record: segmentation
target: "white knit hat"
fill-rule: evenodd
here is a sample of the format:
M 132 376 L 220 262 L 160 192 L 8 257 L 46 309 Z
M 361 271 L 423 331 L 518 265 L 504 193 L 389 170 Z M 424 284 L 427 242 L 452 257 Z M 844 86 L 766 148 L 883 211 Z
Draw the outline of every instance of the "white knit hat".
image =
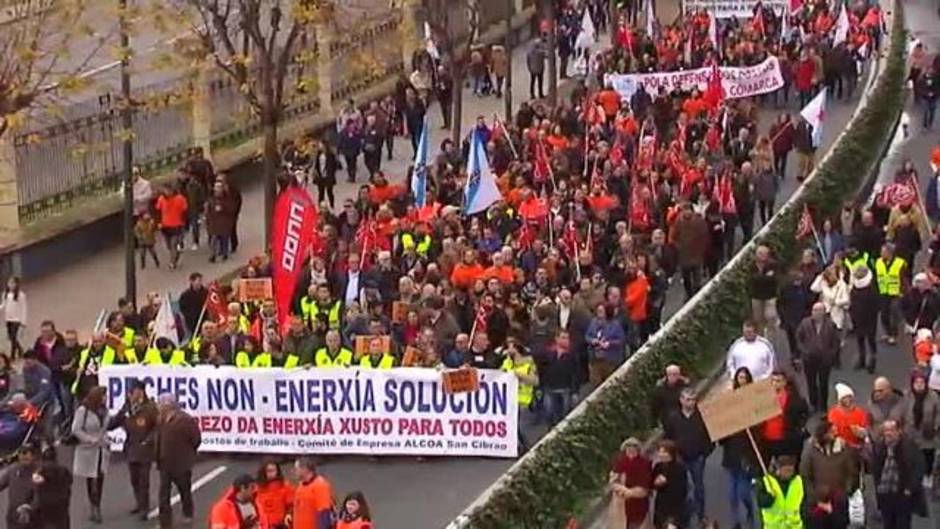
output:
M 837 383 L 835 386 L 836 396 L 837 394 L 837 400 L 840 400 L 846 397 L 854 397 L 855 394 L 852 388 L 848 385 L 844 383 Z

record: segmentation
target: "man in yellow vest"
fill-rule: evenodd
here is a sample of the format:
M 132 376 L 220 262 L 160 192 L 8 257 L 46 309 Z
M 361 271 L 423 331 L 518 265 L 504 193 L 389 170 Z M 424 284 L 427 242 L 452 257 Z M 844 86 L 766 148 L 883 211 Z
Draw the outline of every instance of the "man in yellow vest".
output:
M 121 340 L 125 348 L 131 349 L 134 344 L 134 338 L 136 334 L 135 330 L 125 324 L 125 320 L 123 314 L 119 312 L 112 312 L 108 319 L 107 326 L 108 332 Z
M 154 347 L 148 349 L 142 363 L 145 365 L 189 366 L 186 353 L 183 349 L 176 348 L 172 341 L 164 337 L 156 339 Z
M 301 298 L 301 314 L 309 329 L 314 330 L 314 323 L 320 313 L 327 314 L 328 328 L 332 330 L 340 330 L 342 323 L 342 302 L 339 300 L 333 300 L 330 291 L 329 286 L 325 284 L 320 284 L 315 287 L 311 286 L 308 290 L 308 295 Z
M 850 273 L 851 273 L 857 268 L 861 266 L 868 266 L 870 255 L 866 252 L 861 252 L 851 243 L 847 248 L 843 263 Z
M 241 306 L 238 302 L 230 302 L 227 307 L 227 321 L 233 322 L 237 322 L 237 332 L 244 334 L 249 334 L 251 331 L 251 320 L 243 314 Z
M 881 301 L 879 309 L 885 334 L 882 339 L 892 345 L 896 343 L 897 331 L 896 313 L 898 300 L 906 289 L 907 264 L 904 259 L 896 256 L 894 245 L 886 242 L 882 247 L 880 256 L 875 263 L 875 274 L 879 293 Z
M 359 363 L 359 368 L 370 369 L 390 369 L 394 367 L 396 362 L 396 357 L 384 348 L 385 342 L 382 337 L 375 336 L 371 339 L 369 345 L 369 354 L 362 357 Z
M 75 380 L 72 385 L 72 392 L 76 397 L 80 402 L 89 390 L 99 384 L 98 375 L 101 367 L 114 364 L 117 356 L 115 350 L 106 343 L 106 333 L 99 333 L 94 336 L 90 345 L 79 353 Z
M 262 358 L 263 353 L 259 352 L 256 340 L 252 337 L 246 337 L 240 341 L 241 347 L 239 351 L 235 353 L 234 358 L 235 366 L 239 368 L 262 367 L 268 367 L 270 363 L 270 355 L 265 359 Z
M 510 338 L 507 342 L 506 348 L 508 354 L 501 364 L 500 369 L 505 372 L 514 374 L 518 380 L 518 404 L 519 408 L 518 433 L 518 439 L 522 452 L 527 451 L 528 445 L 523 434 L 523 426 L 531 422 L 530 416 L 535 394 L 535 388 L 539 383 L 537 368 L 534 360 L 523 346 Z
M 766 475 L 760 480 L 761 486 L 756 487 L 758 504 L 761 510 L 763 529 L 803 529 L 804 525 L 803 516 L 807 496 L 805 492 L 802 477 L 796 474 L 796 459 L 792 456 L 784 455 L 778 457 L 774 474 Z
M 343 346 L 339 332 L 335 330 L 329 330 L 326 335 L 326 347 L 323 347 L 316 351 L 315 356 L 315 365 L 319 368 L 344 367 L 349 367 L 353 361 L 353 355 L 352 351 Z

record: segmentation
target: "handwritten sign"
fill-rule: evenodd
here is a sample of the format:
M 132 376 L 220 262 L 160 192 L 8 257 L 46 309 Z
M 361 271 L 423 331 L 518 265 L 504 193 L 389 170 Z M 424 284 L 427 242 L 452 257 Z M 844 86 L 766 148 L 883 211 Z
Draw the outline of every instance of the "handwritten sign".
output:
M 355 337 L 354 351 L 356 359 L 369 354 L 371 342 L 375 339 L 379 339 L 381 342 L 381 347 L 383 352 L 391 353 L 391 337 L 387 335 L 360 335 Z
M 442 372 L 442 380 L 445 393 L 451 394 L 477 391 L 480 387 L 479 374 L 477 370 L 473 368 L 461 368 L 463 369 L 449 370 Z
M 255 301 L 263 301 L 273 299 L 273 288 L 271 278 L 262 278 L 258 279 L 241 279 L 238 284 L 239 302 Z
M 710 397 L 697 405 L 712 441 L 717 441 L 778 416 L 782 413 L 771 379 L 766 379 L 732 390 L 726 391 Z
M 424 353 L 419 349 L 409 345 L 405 350 L 402 359 L 402 367 L 419 367 Z

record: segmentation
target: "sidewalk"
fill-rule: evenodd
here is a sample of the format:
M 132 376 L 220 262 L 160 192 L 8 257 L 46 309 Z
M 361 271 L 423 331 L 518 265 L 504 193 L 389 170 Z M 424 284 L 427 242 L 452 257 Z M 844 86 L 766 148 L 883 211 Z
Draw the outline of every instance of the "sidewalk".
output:
M 124 292 L 124 255 L 122 246 L 117 245 L 94 255 L 62 255 L 53 257 L 73 260 L 73 265 L 65 270 L 25 284 L 24 288 L 29 300 L 29 319 L 24 343 L 30 343 L 35 338 L 40 321 L 52 319 L 60 330 L 76 328 L 86 337 L 99 311 L 103 308 L 113 308 Z M 174 296 L 187 287 L 188 274 L 197 271 L 203 273 L 207 279 L 219 277 L 245 264 L 250 256 L 263 252 L 263 189 L 257 184 L 243 189 L 243 209 L 238 230 L 240 244 L 238 253 L 227 262 L 212 264 L 208 262 L 209 253 L 204 236 L 199 251 L 189 251 L 190 238 L 179 269 L 170 271 L 164 264 L 169 261 L 166 249 L 159 243 L 157 248 L 163 267 L 155 270 L 150 262 L 146 270 L 138 270 L 138 302 L 142 302 L 147 292 L 168 292 Z M 467 130 L 481 114 L 491 123 L 494 112 L 503 117 L 505 101 L 492 97 L 480 98 L 465 88 L 462 125 Z M 404 183 L 407 167 L 414 161 L 409 139 L 396 137 L 393 161 L 382 160 L 382 169 L 392 183 Z M 516 107 L 528 98 L 529 76 L 525 66 L 525 56 L 529 45 L 522 45 L 513 51 L 513 101 Z M 440 130 L 442 122 L 439 104 L 433 103 L 428 113 L 431 149 L 429 159 L 437 155 L 440 142 L 450 136 L 450 130 Z M 365 169 L 360 160 L 359 183 L 347 184 L 345 170 L 337 174 L 339 182 L 336 188 L 336 205 L 340 208 L 343 200 L 354 197 L 359 185 L 365 185 Z M 260 165 L 247 165 L 240 171 L 260 171 Z M 312 196 L 316 199 L 315 190 L 311 190 Z

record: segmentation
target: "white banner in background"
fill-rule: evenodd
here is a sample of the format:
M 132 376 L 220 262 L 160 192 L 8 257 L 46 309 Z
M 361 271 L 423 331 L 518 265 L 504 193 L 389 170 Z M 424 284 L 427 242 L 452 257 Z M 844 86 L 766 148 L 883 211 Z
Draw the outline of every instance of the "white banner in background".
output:
M 143 381 L 151 398 L 163 393 L 175 393 L 182 408 L 198 420 L 202 434 L 201 452 L 249 453 L 411 455 L 517 457 L 517 378 L 512 374 L 494 370 L 481 370 L 479 391 L 448 395 L 443 392 L 440 372 L 432 369 L 400 368 L 389 370 L 331 369 L 239 369 L 232 367 L 109 366 L 101 368 L 100 383 L 108 389 L 108 409 L 113 415 L 123 406 L 130 383 L 136 378 Z M 113 432 L 112 451 L 123 447 L 124 431 Z
M 655 96 L 661 87 L 670 92 L 677 89 L 691 90 L 696 87 L 702 91 L 706 89 L 712 74 L 712 67 L 704 67 L 692 70 L 638 74 L 609 74 L 604 77 L 605 84 L 609 82 L 622 98 L 631 98 L 639 84 L 643 85 L 648 93 Z M 732 99 L 748 97 L 772 92 L 782 87 L 784 83 L 778 58 L 770 57 L 758 65 L 746 67 L 721 67 L 722 84 L 727 98 Z
M 684 13 L 694 12 L 704 10 L 716 16 L 716 18 L 735 18 L 750 19 L 753 15 L 753 10 L 757 4 L 761 4 L 765 7 L 769 7 L 776 13 L 780 13 L 785 10 L 790 0 L 683 0 L 682 3 Z

